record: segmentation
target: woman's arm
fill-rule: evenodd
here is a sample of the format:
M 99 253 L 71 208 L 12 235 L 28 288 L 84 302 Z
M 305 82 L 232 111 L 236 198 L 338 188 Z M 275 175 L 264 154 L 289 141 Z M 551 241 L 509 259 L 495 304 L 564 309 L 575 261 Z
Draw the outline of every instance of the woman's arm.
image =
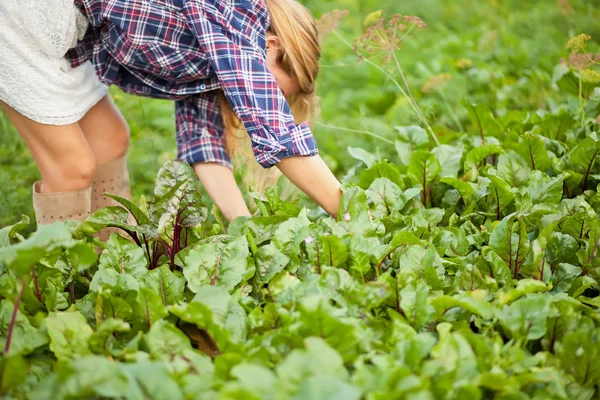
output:
M 286 177 L 319 204 L 329 214 L 336 218 L 342 193 L 340 188 L 340 184 L 319 155 L 311 157 L 293 157 L 282 160 L 277 166 Z M 226 219 L 231 222 L 236 218 L 242 216 L 252 216 L 236 183 L 232 170 L 225 166 L 213 163 L 196 163 L 193 167 L 206 191 L 221 211 Z
M 230 222 L 236 218 L 242 216 L 251 216 L 242 194 L 238 187 L 232 170 L 226 166 L 214 163 L 208 163 L 195 163 L 193 167 L 199 179 L 209 195 L 220 210 L 224 217 Z
M 305 193 L 318 203 L 322 208 L 332 216 L 337 217 L 338 210 L 340 203 L 342 194 L 340 184 L 320 156 L 315 156 L 305 157 L 297 156 L 283 159 L 277 166 L 284 175 L 293 183 Z

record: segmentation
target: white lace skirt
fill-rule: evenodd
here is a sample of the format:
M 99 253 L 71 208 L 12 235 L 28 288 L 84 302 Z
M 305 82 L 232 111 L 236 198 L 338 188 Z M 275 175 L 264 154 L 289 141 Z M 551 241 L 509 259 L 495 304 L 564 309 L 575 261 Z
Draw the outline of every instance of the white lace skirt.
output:
M 76 122 L 107 93 L 107 88 L 96 78 L 92 64 L 87 63 L 77 68 L 72 68 L 64 56 L 69 48 L 73 48 L 79 38 L 85 31 L 88 22 L 75 7 L 72 0 L 0 0 L 0 99 L 25 116 L 39 123 L 54 125 L 64 125 Z

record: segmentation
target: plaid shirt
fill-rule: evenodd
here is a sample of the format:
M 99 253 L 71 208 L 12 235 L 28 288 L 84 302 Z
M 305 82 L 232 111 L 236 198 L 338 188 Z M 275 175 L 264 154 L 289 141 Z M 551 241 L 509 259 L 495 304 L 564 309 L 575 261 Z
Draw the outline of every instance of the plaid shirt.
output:
M 150 97 L 175 100 L 178 157 L 190 163 L 211 162 L 232 166 L 224 141 L 224 131 L 217 89 L 221 88 L 250 137 L 256 159 L 263 167 L 271 167 L 285 157 L 318 154 L 316 143 L 307 123 L 295 124 L 289 106 L 272 75 L 266 67 L 266 31 L 270 23 L 264 0 L 163 0 L 159 1 L 137 0 L 73 0 L 88 18 L 91 25 L 84 38 L 67 55 L 74 67 L 91 60 L 101 81 L 108 85 L 116 85 L 128 93 Z

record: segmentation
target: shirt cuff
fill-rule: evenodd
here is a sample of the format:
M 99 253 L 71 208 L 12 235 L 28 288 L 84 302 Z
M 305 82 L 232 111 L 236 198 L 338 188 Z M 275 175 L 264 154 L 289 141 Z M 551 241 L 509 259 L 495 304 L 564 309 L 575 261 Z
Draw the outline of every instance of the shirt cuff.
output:
M 285 135 L 284 139 L 276 143 L 260 138 L 252 138 L 253 149 L 257 162 L 265 168 L 269 168 L 277 164 L 283 159 L 296 156 L 313 156 L 318 154 L 318 149 L 317 144 L 307 123 L 305 122 L 297 125 Z
M 225 166 L 232 169 L 233 165 L 230 157 L 224 145 L 222 138 L 210 135 L 206 135 L 204 136 L 197 137 L 183 144 L 179 144 L 178 149 L 178 159 L 185 161 L 192 165 L 198 163 L 214 163 Z

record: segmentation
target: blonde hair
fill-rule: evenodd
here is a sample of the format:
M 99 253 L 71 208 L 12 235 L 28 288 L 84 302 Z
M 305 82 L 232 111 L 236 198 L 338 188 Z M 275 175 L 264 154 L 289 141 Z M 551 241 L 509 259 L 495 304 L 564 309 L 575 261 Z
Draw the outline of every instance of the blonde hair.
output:
M 302 5 L 294 0 L 264 0 L 269 12 L 271 23 L 269 31 L 278 38 L 281 45 L 279 60 L 281 67 L 293 77 L 299 87 L 298 93 L 287 98 L 296 123 L 307 121 L 311 127 L 318 108 L 318 99 L 316 95 L 316 80 L 319 70 L 320 45 L 316 22 L 310 12 Z M 244 182 L 248 187 L 253 186 L 256 190 L 261 191 L 268 185 L 274 184 L 279 177 L 278 170 L 266 170 L 260 167 L 258 163 L 254 162 L 247 135 L 243 130 L 243 126 L 222 93 L 221 94 L 221 109 L 224 126 L 227 149 L 230 154 L 236 161 L 236 165 L 243 164 L 244 168 L 243 174 Z

